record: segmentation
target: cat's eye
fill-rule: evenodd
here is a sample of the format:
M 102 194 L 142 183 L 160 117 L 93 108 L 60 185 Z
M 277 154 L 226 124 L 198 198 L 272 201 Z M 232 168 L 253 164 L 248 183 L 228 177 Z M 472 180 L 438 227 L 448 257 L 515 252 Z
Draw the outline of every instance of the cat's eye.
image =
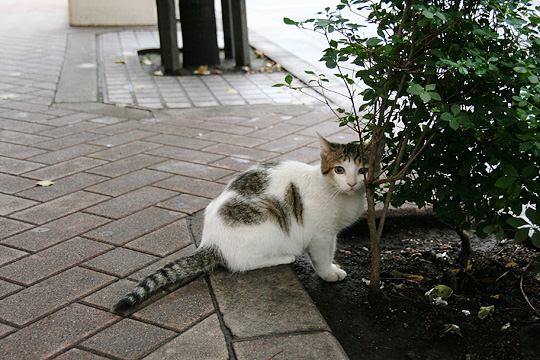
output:
M 334 169 L 335 173 L 338 174 L 342 174 L 346 171 L 345 170 L 342 166 L 336 166 Z
M 361 168 L 358 170 L 358 174 L 362 175 L 367 174 L 368 170 L 368 168 Z

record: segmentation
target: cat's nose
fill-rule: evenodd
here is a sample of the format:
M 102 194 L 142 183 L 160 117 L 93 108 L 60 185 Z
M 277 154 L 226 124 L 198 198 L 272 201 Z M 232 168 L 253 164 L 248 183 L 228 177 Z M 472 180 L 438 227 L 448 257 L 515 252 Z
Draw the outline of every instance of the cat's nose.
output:
M 352 188 L 357 184 L 356 180 L 355 182 L 347 182 L 347 186 L 348 185 Z

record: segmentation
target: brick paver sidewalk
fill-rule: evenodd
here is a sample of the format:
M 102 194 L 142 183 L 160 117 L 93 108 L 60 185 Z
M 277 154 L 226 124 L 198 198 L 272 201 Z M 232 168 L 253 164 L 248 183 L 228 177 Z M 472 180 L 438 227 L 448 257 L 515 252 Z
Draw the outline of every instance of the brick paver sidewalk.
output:
M 19 33 L 1 31 L 0 40 L 3 50 L 0 60 L 0 359 L 323 359 L 347 359 L 345 354 L 290 268 L 286 266 L 233 275 L 221 272 L 202 277 L 152 298 L 128 316 L 122 317 L 109 312 L 110 305 L 144 276 L 171 259 L 191 254 L 201 234 L 202 208 L 221 191 L 232 176 L 258 162 L 280 159 L 294 159 L 310 162 L 318 161 L 316 131 L 335 140 L 347 141 L 351 136 L 335 125 L 329 113 L 304 105 L 254 105 L 155 110 L 128 108 L 91 101 L 71 103 L 55 102 L 63 82 L 73 74 L 70 69 L 92 69 L 92 63 L 79 63 L 68 57 L 79 55 L 69 44 L 69 34 L 88 36 L 88 30 L 69 32 L 55 27 L 42 31 L 34 25 Z M 0 24 L 14 23 L 13 12 L 0 11 Z M 52 180 L 54 184 L 48 187 L 35 187 L 39 180 Z M 57 19 L 54 12 L 44 17 L 50 21 Z

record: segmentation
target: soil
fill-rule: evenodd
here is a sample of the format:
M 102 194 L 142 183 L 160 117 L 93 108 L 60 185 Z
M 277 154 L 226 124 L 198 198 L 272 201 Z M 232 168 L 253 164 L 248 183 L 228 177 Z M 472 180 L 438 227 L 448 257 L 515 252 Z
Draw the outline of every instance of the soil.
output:
M 335 261 L 348 272 L 347 279 L 338 283 L 326 283 L 317 277 L 306 259 L 297 260 L 295 269 L 308 292 L 351 359 L 405 359 L 414 360 L 435 359 L 439 360 L 454 359 L 478 360 L 482 359 L 513 360 L 540 359 L 540 319 L 527 303 L 520 289 L 521 278 L 524 291 L 533 307 L 540 312 L 540 277 L 533 272 L 532 266 L 526 267 L 539 252 L 510 241 L 498 241 L 494 239 L 472 239 L 474 252 L 472 269 L 468 272 L 463 270 L 463 261 L 460 255 L 460 240 L 456 232 L 439 223 L 431 215 L 388 218 L 382 242 L 382 275 L 383 280 L 382 299 L 372 306 L 367 301 L 369 272 L 368 231 L 365 222 L 360 222 L 340 235 Z M 445 306 L 431 304 L 425 293 L 441 283 L 454 289 Z M 479 307 L 494 305 L 494 311 L 483 320 L 478 317 Z M 444 333 L 446 324 L 458 325 L 460 331 Z M 403 279 L 407 274 L 422 276 L 414 280 Z

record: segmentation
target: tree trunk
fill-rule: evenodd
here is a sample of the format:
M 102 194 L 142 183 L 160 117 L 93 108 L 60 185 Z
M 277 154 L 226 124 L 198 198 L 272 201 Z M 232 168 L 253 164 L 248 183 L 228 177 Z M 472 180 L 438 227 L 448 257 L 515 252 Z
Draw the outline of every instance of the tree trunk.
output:
M 179 6 L 183 45 L 183 67 L 197 67 L 201 65 L 215 65 L 219 64 L 219 51 L 217 43 L 217 35 L 214 5 L 214 0 L 179 0 Z
M 374 188 L 368 186 L 366 193 L 367 203 L 368 207 L 367 214 L 367 220 L 369 229 L 370 241 L 370 265 L 371 271 L 370 278 L 369 301 L 373 303 L 377 301 L 380 297 L 380 275 L 381 261 L 380 238 L 378 234 L 376 220 L 374 192 Z
M 470 232 L 457 226 L 456 231 L 459 236 L 461 240 L 461 256 L 463 260 L 465 269 L 468 273 L 472 271 L 472 251 L 473 253 L 472 246 L 470 240 Z

